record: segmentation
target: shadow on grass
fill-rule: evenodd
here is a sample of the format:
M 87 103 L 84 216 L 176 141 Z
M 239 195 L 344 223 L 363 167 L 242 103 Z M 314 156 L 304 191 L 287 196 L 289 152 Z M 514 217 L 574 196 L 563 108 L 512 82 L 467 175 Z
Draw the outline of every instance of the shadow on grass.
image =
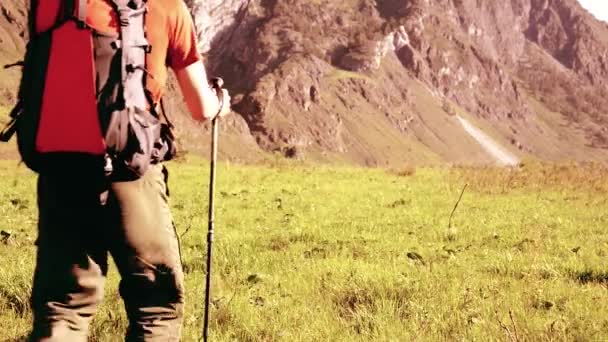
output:
M 608 272 L 602 272 L 587 270 L 583 271 L 575 271 L 571 272 L 572 277 L 580 283 L 583 284 L 597 284 L 605 286 L 608 286 Z
M 413 295 L 411 289 L 387 281 L 375 280 L 350 279 L 348 285 L 340 287 L 333 287 L 324 289 L 331 298 L 338 315 L 356 334 L 370 334 L 376 332 L 378 322 L 376 316 L 380 315 L 380 311 L 390 308 L 388 314 L 397 318 L 403 321 L 410 319 L 411 310 L 410 305 L 410 301 Z
M 20 294 L 13 291 L 7 290 L 3 288 L 0 288 L 0 301 L 6 303 L 8 307 L 20 317 L 25 317 L 30 311 L 29 292 Z

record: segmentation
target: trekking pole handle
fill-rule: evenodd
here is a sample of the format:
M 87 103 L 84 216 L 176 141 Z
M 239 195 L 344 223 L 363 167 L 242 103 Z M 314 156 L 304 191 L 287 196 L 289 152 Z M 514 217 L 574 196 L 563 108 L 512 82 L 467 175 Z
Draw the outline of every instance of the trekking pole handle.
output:
M 218 77 L 215 77 L 211 79 L 211 84 L 214 89 L 219 89 L 223 88 L 224 82 L 222 78 Z
M 215 115 L 213 120 L 214 120 L 218 117 L 222 110 L 224 105 L 223 87 L 224 83 L 223 79 L 219 77 L 216 77 L 211 79 L 211 86 L 215 91 L 218 98 L 219 103 L 219 107 L 218 112 L 216 116 Z

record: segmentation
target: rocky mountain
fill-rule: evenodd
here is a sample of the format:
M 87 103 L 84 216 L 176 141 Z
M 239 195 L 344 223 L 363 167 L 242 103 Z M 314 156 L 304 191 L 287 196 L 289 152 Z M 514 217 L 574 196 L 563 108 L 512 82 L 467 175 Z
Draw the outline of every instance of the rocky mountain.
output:
M 516 0 L 494 1 L 457 0 L 186 0 L 193 14 L 209 73 L 223 76 L 232 92 L 236 114 L 224 127 L 224 152 L 229 158 L 242 159 L 259 155 L 259 151 L 277 151 L 289 157 L 368 165 L 513 163 L 528 158 L 551 160 L 608 160 L 608 24 L 598 21 L 574 0 Z M 18 0 L 1 4 L 0 31 L 0 62 L 22 51 L 23 8 Z M 192 149 L 200 148 L 205 133 L 183 116 L 178 115 L 184 143 Z M 3 76 L 0 85 L 4 100 L 11 100 L 12 78 Z M 184 111 L 176 95 L 171 102 L 176 111 Z
M 0 104 L 10 105 L 14 99 L 15 89 L 18 84 L 18 74 L 17 70 L 9 70 L 2 68 L 2 66 L 15 62 L 21 59 L 25 48 L 25 43 L 27 27 L 26 19 L 27 11 L 25 2 L 21 0 L 14 1 L 4 1 L 0 3 Z

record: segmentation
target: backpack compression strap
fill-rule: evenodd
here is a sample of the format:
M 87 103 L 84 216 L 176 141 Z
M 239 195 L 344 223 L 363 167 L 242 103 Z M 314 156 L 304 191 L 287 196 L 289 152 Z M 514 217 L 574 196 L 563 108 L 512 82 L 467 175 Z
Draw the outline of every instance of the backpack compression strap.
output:
M 137 108 L 145 110 L 148 103 L 145 93 L 144 79 L 146 71 L 145 65 L 146 59 L 146 55 L 150 50 L 150 46 L 145 35 L 145 15 L 147 11 L 145 0 L 114 0 L 120 23 L 120 35 L 122 51 L 121 75 L 124 94 L 125 108 Z

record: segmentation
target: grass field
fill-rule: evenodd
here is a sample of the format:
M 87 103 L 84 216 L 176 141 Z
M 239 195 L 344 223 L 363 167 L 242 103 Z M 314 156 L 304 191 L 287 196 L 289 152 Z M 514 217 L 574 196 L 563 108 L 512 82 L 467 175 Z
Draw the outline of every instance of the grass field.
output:
M 277 163 L 265 166 L 241 166 L 221 164 L 218 171 L 217 221 L 211 337 L 213 341 L 433 341 L 453 340 L 558 341 L 599 341 L 608 339 L 608 202 L 608 170 L 598 165 L 572 166 L 526 165 L 516 171 L 487 168 L 423 169 L 394 170 L 335 168 Z M 31 316 L 28 301 L 33 266 L 36 213 L 33 175 L 13 162 L 0 162 L 0 229 L 12 234 L 0 244 L 0 340 L 17 341 L 28 333 Z M 197 160 L 170 164 L 173 211 L 182 242 L 187 285 L 187 309 L 184 326 L 184 341 L 198 341 L 202 324 L 206 220 L 207 164 Z M 117 271 L 110 270 L 105 302 L 95 317 L 91 341 L 119 341 L 127 323 L 117 291 Z M 465 183 L 467 187 L 449 226 L 448 220 Z

